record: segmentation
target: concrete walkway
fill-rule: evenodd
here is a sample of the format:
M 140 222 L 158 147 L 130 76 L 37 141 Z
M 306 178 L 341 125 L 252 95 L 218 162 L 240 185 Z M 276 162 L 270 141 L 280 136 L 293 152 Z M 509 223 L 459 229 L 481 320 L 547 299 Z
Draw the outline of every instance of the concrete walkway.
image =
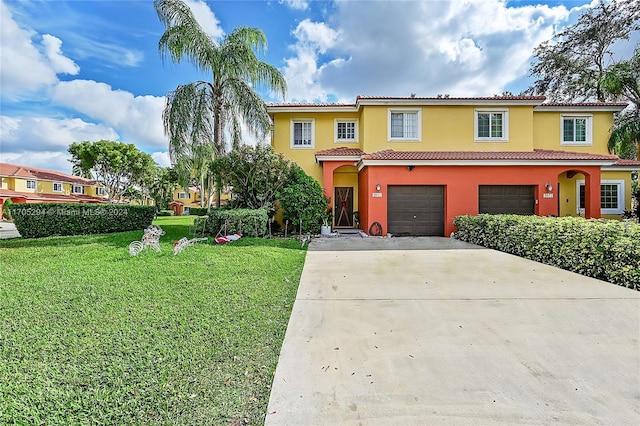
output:
M 20 235 L 17 230 L 14 224 L 10 222 L 0 221 L 0 239 L 18 238 Z
M 636 425 L 640 423 L 640 292 L 593 279 L 503 253 L 444 238 L 315 239 L 309 247 L 301 281 L 279 359 L 266 416 L 266 425 L 422 425 L 447 424 L 492 425 L 575 424 Z

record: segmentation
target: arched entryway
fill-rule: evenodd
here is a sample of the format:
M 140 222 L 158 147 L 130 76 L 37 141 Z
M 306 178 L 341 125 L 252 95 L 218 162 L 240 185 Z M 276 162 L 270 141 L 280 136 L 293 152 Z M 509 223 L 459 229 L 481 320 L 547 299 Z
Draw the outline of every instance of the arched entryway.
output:
M 601 185 L 600 170 L 590 172 L 585 169 L 570 169 L 559 173 L 556 189 L 557 195 L 557 208 L 559 216 L 581 216 L 587 218 L 599 218 L 601 215 Z

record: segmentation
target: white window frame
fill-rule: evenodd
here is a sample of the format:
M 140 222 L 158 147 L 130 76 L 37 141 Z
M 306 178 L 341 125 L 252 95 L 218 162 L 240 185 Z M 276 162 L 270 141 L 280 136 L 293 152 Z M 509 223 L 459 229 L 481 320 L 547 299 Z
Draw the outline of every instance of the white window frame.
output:
M 315 119 L 311 118 L 297 118 L 295 119 L 291 119 L 290 124 L 290 148 L 295 149 L 315 149 Z M 296 145 L 295 143 L 294 136 L 295 132 L 294 128 L 296 123 L 306 123 L 310 124 L 311 128 L 311 135 L 310 144 Z
M 96 194 L 100 196 L 102 196 L 106 195 L 106 189 L 103 187 L 97 187 L 96 190 Z
M 75 194 L 84 194 L 84 187 L 83 185 L 73 184 L 72 187 L 72 193 Z M 80 191 L 78 191 L 78 188 L 80 188 Z
M 55 181 L 57 182 L 53 182 L 52 186 L 53 192 L 57 192 L 58 193 L 63 192 L 63 182 L 61 182 Z M 59 189 L 56 189 L 56 186 L 59 186 Z
M 178 192 L 178 199 L 190 199 L 190 195 L 185 192 Z
M 560 114 L 560 145 L 567 146 L 592 146 L 593 142 L 592 137 L 593 115 L 589 114 Z M 564 119 L 570 119 L 574 120 L 579 118 L 586 119 L 586 141 L 564 141 Z M 575 131 L 574 133 L 574 139 L 575 137 Z
M 476 108 L 474 111 L 474 142 L 508 142 L 509 138 L 509 108 Z M 486 114 L 488 113 L 502 114 L 502 136 L 498 137 L 479 137 L 479 114 Z M 491 118 L 490 120 L 490 129 L 491 127 Z
M 359 139 L 358 138 L 358 130 L 359 124 L 358 119 L 334 119 L 334 137 L 335 143 L 357 143 Z M 338 127 L 340 123 L 352 123 L 354 126 L 354 138 L 339 138 Z
M 618 201 L 618 209 L 600 208 L 600 214 L 613 214 L 615 215 L 624 213 L 625 207 L 625 180 L 601 180 L 601 185 L 617 185 L 618 187 L 617 201 Z M 585 180 L 576 180 L 576 206 L 578 214 L 584 215 L 585 209 L 580 207 L 580 187 L 585 185 Z
M 33 190 L 37 190 L 37 180 L 33 179 L 27 179 L 26 182 L 26 189 Z
M 388 108 L 388 141 L 415 142 L 420 142 L 422 135 L 422 108 Z M 404 116 L 403 119 L 403 137 L 392 137 L 392 114 L 416 114 L 416 137 L 406 137 L 406 121 Z

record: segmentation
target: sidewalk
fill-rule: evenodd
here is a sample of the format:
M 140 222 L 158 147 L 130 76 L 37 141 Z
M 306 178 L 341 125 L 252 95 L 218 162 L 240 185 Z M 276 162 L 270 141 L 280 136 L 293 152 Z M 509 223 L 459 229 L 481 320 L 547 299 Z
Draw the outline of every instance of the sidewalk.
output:
M 14 224 L 10 222 L 2 221 L 0 221 L 0 239 L 16 238 L 20 236 Z

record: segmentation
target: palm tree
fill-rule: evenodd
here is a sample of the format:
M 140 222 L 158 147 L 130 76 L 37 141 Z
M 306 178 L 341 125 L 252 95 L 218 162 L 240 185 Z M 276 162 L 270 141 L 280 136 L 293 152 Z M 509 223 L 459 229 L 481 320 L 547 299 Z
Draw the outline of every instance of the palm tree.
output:
M 227 149 L 225 133 L 230 134 L 233 148 L 239 147 L 241 140 L 241 128 L 243 123 L 257 138 L 265 138 L 271 127 L 271 121 L 264 102 L 254 89 L 262 86 L 285 98 L 286 83 L 282 74 L 274 67 L 258 59 L 256 52 L 265 51 L 267 43 L 264 33 L 258 28 L 238 27 L 218 42 L 205 33 L 195 18 L 190 8 L 182 0 L 154 0 L 154 5 L 159 18 L 166 29 L 159 42 L 159 50 L 164 60 L 168 56 L 173 62 L 178 63 L 185 59 L 192 63 L 197 69 L 211 75 L 211 81 L 197 81 L 179 86 L 167 96 L 163 117 L 164 130 L 169 139 L 169 151 L 172 162 L 177 163 L 185 154 L 197 167 L 202 190 L 209 179 L 204 174 L 213 156 L 225 155 Z M 218 184 L 216 206 L 220 204 L 220 189 Z M 207 144 L 213 146 L 213 155 L 205 148 Z

